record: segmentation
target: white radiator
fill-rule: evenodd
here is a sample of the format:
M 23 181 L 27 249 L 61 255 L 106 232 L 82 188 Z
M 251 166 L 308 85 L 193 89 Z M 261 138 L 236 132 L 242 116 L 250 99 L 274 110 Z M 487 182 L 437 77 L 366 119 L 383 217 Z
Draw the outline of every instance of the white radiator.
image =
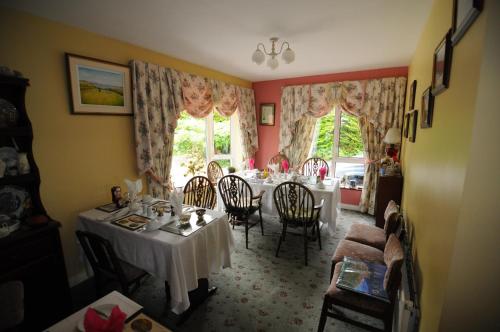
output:
M 408 268 L 406 261 L 402 267 L 402 275 L 401 286 L 398 292 L 394 310 L 393 327 L 392 332 L 418 332 L 419 315 L 419 311 L 417 303 L 415 282 L 411 276 L 413 276 L 413 270 Z

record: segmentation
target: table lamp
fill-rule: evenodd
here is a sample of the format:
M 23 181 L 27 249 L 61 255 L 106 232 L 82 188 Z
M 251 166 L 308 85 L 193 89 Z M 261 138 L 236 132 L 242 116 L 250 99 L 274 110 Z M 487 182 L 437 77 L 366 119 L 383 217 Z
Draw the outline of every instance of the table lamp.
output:
M 396 127 L 391 127 L 387 132 L 383 140 L 383 142 L 391 145 L 387 148 L 386 152 L 387 156 L 391 157 L 394 161 L 397 161 L 397 157 L 398 151 L 397 147 L 394 145 L 402 143 L 401 142 L 401 129 Z

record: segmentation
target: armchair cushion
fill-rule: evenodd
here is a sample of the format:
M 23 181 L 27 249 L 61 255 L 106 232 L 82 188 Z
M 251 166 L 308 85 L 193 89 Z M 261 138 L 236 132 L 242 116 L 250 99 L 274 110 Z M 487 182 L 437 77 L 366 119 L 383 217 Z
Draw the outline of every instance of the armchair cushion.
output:
M 326 294 L 334 302 L 342 306 L 353 309 L 358 308 L 365 312 L 369 312 L 374 315 L 378 316 L 383 315 L 390 306 L 390 304 L 385 302 L 365 295 L 350 291 L 337 288 L 336 285 L 343 263 L 341 262 L 336 264 L 331 282 Z
M 386 243 L 386 235 L 384 230 L 380 228 L 368 225 L 360 224 L 353 224 L 350 228 L 345 237 L 345 239 L 367 245 L 376 248 L 380 250 L 384 250 Z
M 332 264 L 336 264 L 343 261 L 343 258 L 346 256 L 357 258 L 363 260 L 373 261 L 378 262 L 384 264 L 384 252 L 378 249 L 371 247 L 367 245 L 352 241 L 348 240 L 341 240 L 338 245 L 332 258 Z

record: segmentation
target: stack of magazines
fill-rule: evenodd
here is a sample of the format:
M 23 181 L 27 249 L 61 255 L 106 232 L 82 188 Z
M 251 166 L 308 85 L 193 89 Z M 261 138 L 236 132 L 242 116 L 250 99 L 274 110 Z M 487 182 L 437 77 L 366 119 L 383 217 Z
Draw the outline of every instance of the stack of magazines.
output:
M 335 286 L 339 287 L 338 288 L 355 292 L 369 296 L 386 302 L 390 302 L 388 295 L 384 287 L 384 278 L 387 268 L 385 265 L 374 262 L 365 261 L 349 257 L 344 257 L 342 268 Z

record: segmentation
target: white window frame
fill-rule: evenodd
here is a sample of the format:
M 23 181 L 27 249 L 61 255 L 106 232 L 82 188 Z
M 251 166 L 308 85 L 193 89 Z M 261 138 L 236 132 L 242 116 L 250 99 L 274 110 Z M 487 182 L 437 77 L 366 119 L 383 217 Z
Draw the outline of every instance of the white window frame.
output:
M 213 112 L 216 112 L 215 108 L 205 119 L 206 127 L 206 157 L 207 163 L 213 160 L 231 160 L 231 164 L 237 168 L 242 163 L 241 148 L 241 142 L 238 113 L 237 111 L 230 116 L 230 139 L 231 137 L 230 145 L 230 154 L 215 154 L 214 143 L 214 129 Z
M 357 164 L 364 164 L 365 157 L 343 157 L 339 156 L 340 141 L 341 123 L 341 118 L 343 113 L 349 114 L 341 109 L 340 107 L 336 107 L 333 111 L 334 111 L 334 143 L 333 144 L 331 172 L 332 177 L 335 177 L 336 171 L 336 164 L 337 162 Z

